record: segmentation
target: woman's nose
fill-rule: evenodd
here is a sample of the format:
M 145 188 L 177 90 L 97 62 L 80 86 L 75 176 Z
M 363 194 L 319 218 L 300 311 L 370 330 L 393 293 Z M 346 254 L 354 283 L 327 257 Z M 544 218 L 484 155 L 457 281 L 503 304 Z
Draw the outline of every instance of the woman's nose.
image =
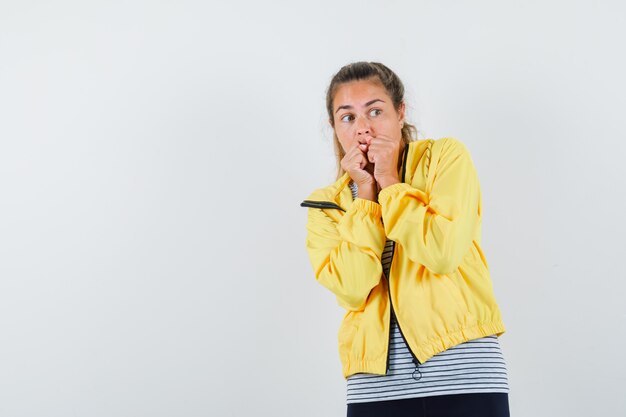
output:
M 357 135 L 361 136 L 365 136 L 369 134 L 371 134 L 371 127 L 369 123 L 369 121 L 361 119 L 361 121 L 357 121 L 356 130 Z

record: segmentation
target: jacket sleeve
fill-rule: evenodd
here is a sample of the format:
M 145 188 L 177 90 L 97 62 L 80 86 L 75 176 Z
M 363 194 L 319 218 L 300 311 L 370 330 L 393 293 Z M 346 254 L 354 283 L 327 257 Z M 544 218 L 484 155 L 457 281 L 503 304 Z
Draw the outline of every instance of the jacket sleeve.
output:
M 452 138 L 445 138 L 434 172 L 430 192 L 426 193 L 404 182 L 393 184 L 384 188 L 379 192 L 378 200 L 381 205 L 385 232 L 388 238 L 397 242 L 412 261 L 423 265 L 429 270 L 437 274 L 447 274 L 453 272 L 460 265 L 472 242 L 475 230 L 480 221 L 479 202 L 481 197 L 477 173 L 468 150 L 462 142 Z
M 330 218 L 321 208 L 309 208 L 308 213 L 306 246 L 316 280 L 335 294 L 338 304 L 348 310 L 358 311 L 363 309 L 370 292 L 380 281 L 382 274 L 381 256 L 385 246 L 386 238 L 381 219 L 381 207 L 377 202 L 357 197 L 338 222 Z

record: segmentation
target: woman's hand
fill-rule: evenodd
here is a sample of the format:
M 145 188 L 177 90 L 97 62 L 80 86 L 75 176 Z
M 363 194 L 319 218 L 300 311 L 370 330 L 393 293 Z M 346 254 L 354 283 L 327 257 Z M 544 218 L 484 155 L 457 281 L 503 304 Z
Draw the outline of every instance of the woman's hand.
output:
M 375 180 L 373 174 L 373 167 L 369 167 L 369 163 L 367 159 L 367 155 L 363 149 L 367 149 L 365 143 L 359 143 L 348 150 L 341 161 L 341 166 L 358 186 L 365 185 L 374 184 Z
M 380 189 L 385 188 L 386 186 L 400 182 L 398 176 L 398 160 L 400 149 L 400 141 L 381 135 L 374 137 L 369 135 L 365 137 L 367 147 L 367 160 L 374 165 L 373 175 Z
M 341 166 L 348 174 L 357 185 L 358 189 L 358 196 L 369 200 L 376 201 L 377 193 L 377 184 L 374 175 L 374 166 L 368 161 L 366 153 L 368 146 L 363 138 L 358 144 L 348 150 L 341 161 Z

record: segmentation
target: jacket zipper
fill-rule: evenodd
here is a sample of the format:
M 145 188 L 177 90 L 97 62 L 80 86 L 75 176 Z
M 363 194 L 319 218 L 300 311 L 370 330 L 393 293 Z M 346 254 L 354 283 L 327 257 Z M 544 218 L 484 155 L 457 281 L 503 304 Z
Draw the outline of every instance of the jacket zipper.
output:
M 389 331 L 388 347 L 387 364 L 387 368 L 386 373 L 390 372 L 389 371 L 390 353 L 389 349 L 391 344 L 391 320 L 393 312 L 393 306 L 391 298 L 390 282 L 389 277 L 387 277 L 390 307 L 391 311 L 390 310 Z M 401 335 L 407 347 L 413 358 L 413 362 L 417 365 L 420 365 L 421 363 L 415 355 L 408 343 L 401 329 L 397 316 L 396 317 L 396 322 Z M 405 182 L 406 162 L 408 151 L 409 150 L 405 150 L 403 159 L 402 174 L 402 182 Z M 395 254 L 396 243 L 395 240 L 392 249 L 392 254 L 389 266 L 389 272 L 391 269 L 392 262 Z
M 393 306 L 391 298 L 390 283 L 389 279 L 387 276 L 389 297 L 390 307 L 392 311 L 390 312 L 389 329 L 388 353 L 387 358 L 387 368 L 386 373 L 390 372 L 389 371 L 389 360 L 390 354 L 389 350 L 391 342 L 391 327 L 392 323 L 391 322 L 393 311 Z M 420 365 L 421 363 L 415 355 L 407 341 L 401 329 L 397 316 L 396 317 L 396 322 L 401 335 L 407 347 L 413 358 L 413 362 L 417 365 Z M 392 260 L 395 253 L 395 247 L 396 243 L 394 242 L 392 251 L 392 255 L 391 260 Z M 390 264 L 390 270 L 391 268 L 391 262 Z

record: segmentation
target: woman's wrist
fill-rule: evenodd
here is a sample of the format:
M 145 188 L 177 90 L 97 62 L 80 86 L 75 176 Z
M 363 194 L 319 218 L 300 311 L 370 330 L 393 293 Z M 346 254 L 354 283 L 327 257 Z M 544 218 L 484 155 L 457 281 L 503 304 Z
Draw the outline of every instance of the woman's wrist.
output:
M 364 184 L 358 184 L 357 197 L 368 200 L 376 202 L 377 200 L 377 188 L 376 183 L 368 183 Z

